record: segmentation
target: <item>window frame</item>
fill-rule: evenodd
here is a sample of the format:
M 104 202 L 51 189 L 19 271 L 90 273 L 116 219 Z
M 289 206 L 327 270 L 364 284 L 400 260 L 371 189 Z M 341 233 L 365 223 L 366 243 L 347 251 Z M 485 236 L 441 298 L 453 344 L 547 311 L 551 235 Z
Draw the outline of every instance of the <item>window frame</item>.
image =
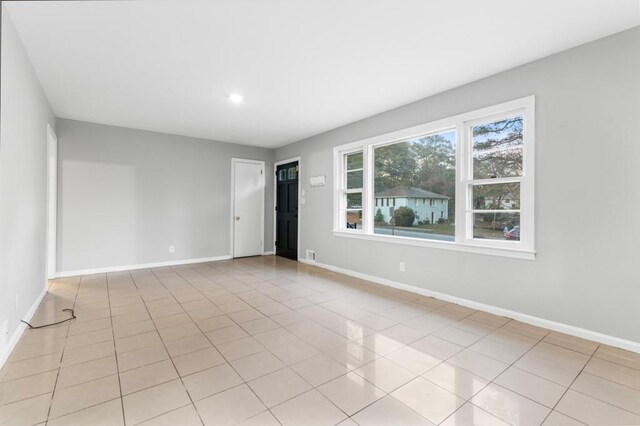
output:
M 334 212 L 333 235 L 340 237 L 346 237 L 400 244 L 484 254 L 531 260 L 535 259 L 534 198 L 535 164 L 535 96 L 529 96 L 423 124 L 334 147 Z M 374 225 L 373 220 L 375 203 L 374 190 L 374 152 L 375 148 L 400 142 L 415 137 L 455 130 L 456 136 L 456 186 L 455 237 L 454 242 L 374 234 Z M 505 178 L 473 179 L 473 152 L 471 129 L 474 125 L 490 123 L 503 118 L 513 117 L 518 115 L 523 116 L 523 153 L 522 176 Z M 479 239 L 473 237 L 473 204 L 471 186 L 484 180 L 493 183 L 504 181 L 520 183 L 520 241 Z M 363 152 L 362 229 L 347 229 L 339 225 L 340 217 L 341 195 L 346 188 L 344 162 L 345 155 L 359 151 Z
M 336 185 L 339 189 L 334 191 L 334 230 L 338 230 L 341 232 L 361 234 L 364 228 L 366 210 L 365 193 L 366 170 L 367 161 L 366 152 L 360 147 L 357 146 L 352 149 L 347 149 L 336 152 L 334 149 L 334 155 L 339 155 L 339 158 L 334 158 L 334 164 L 339 163 L 339 168 L 337 171 L 337 175 L 334 173 Z M 347 173 L 357 171 L 361 169 L 347 170 L 345 159 L 347 155 L 360 153 L 361 151 L 363 155 L 363 165 L 362 169 L 363 177 L 363 187 L 347 189 Z M 362 219 L 363 227 L 360 229 L 346 228 L 347 211 L 353 211 L 358 210 L 362 210 Z M 354 194 L 361 193 L 363 202 L 361 209 L 348 209 L 346 203 L 342 198 L 347 194 Z M 346 213 L 343 221 L 342 212 Z

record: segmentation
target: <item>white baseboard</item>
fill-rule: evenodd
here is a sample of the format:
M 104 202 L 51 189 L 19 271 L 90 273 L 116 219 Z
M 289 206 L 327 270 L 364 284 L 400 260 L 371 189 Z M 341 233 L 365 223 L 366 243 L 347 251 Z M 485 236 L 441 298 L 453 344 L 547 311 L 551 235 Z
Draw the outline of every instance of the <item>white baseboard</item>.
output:
M 227 260 L 231 259 L 231 255 L 223 255 L 214 257 L 177 260 L 143 264 L 119 266 L 96 268 L 68 271 L 56 272 L 56 278 L 102 273 L 126 271 L 132 270 L 143 269 L 191 264 Z
M 19 340 L 23 333 L 27 327 L 26 323 L 20 322 L 18 326 L 12 335 L 8 342 L 7 346 L 1 354 L 0 352 L 0 369 L 1 369 L 9 357 Z M 27 313 L 23 319 L 28 322 L 31 321 L 32 318 L 47 292 L 48 289 L 45 285 L 45 287 L 37 298 L 32 305 Z
M 565 324 L 506 309 L 422 288 L 390 280 L 369 275 L 346 269 L 303 259 L 299 259 L 300 262 L 376 283 L 426 296 L 438 298 L 438 299 L 501 316 L 510 318 L 536 326 L 601 343 L 635 352 L 640 354 L 640 343 Z
M 272 251 L 265 251 L 264 253 L 263 251 L 263 256 L 267 256 L 274 255 L 274 252 Z

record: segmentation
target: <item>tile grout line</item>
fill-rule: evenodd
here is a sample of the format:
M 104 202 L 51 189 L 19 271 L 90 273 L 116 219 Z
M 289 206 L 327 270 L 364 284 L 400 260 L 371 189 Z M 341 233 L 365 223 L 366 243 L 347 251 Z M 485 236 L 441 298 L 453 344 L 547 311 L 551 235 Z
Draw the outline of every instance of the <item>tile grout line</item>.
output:
M 107 289 L 107 297 L 109 305 L 110 320 L 114 347 L 114 355 L 116 363 L 116 372 L 117 376 L 120 395 L 120 402 L 123 424 L 126 426 L 126 420 L 124 406 L 124 400 L 120 375 L 120 370 L 118 360 L 118 353 L 116 347 L 116 341 L 115 330 L 113 324 L 113 317 L 111 309 L 111 292 L 109 284 L 109 278 L 108 273 L 105 273 L 105 278 Z
M 58 382 L 62 368 L 62 363 L 64 360 L 64 355 L 66 350 L 67 340 L 68 339 L 71 326 L 71 324 L 67 325 L 67 330 L 65 334 L 65 344 L 62 351 L 58 365 L 56 379 L 54 385 L 48 410 L 45 422 L 48 424 L 50 420 L 50 416 L 53 405 L 53 401 L 56 393 L 57 387 Z M 76 309 L 76 307 L 78 296 L 82 282 L 83 277 L 81 276 L 77 284 L 74 298 L 73 303 L 73 309 Z M 51 286 L 50 285 L 46 292 L 50 292 Z
M 594 352 L 583 366 L 580 371 L 576 376 L 566 388 L 562 395 L 554 405 L 551 412 L 545 417 L 544 422 L 550 416 L 553 411 L 556 411 L 556 408 L 571 388 L 571 387 L 582 373 L 588 364 L 593 358 L 593 354 L 595 354 L 595 349 Z M 558 413 L 565 415 L 573 419 L 574 418 L 558 411 Z M 600 347 L 600 344 L 596 349 Z M 579 421 L 580 420 L 574 419 L 575 420 Z

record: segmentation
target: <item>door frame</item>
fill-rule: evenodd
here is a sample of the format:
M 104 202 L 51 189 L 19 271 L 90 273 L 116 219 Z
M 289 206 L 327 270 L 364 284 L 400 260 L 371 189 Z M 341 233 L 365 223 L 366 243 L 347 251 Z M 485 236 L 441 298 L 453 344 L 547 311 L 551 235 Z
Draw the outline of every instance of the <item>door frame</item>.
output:
M 51 125 L 47 123 L 47 163 L 46 168 L 47 172 L 47 189 L 47 204 L 46 255 L 46 268 L 45 283 L 56 277 L 57 247 L 57 201 L 58 153 L 57 137 Z
M 261 165 L 263 169 L 261 186 L 262 188 L 261 207 L 261 254 L 264 254 L 264 239 L 265 217 L 265 206 L 266 184 L 265 176 L 266 172 L 265 161 L 261 160 L 257 160 L 237 158 L 231 158 L 231 176 L 230 199 L 231 201 L 229 210 L 230 214 L 230 258 L 234 258 L 235 221 L 235 172 L 237 163 L 247 163 Z
M 277 213 L 275 209 L 277 201 L 277 179 L 276 174 L 278 166 L 284 164 L 296 161 L 298 162 L 298 190 L 297 205 L 298 209 L 297 232 L 297 257 L 298 261 L 301 259 L 300 253 L 301 249 L 300 245 L 301 213 L 301 195 L 302 185 L 301 186 L 302 167 L 301 156 L 294 157 L 274 162 L 273 174 L 274 180 L 274 184 L 273 203 L 274 207 L 273 228 L 273 255 L 276 256 L 276 246 L 275 244 L 277 236 Z

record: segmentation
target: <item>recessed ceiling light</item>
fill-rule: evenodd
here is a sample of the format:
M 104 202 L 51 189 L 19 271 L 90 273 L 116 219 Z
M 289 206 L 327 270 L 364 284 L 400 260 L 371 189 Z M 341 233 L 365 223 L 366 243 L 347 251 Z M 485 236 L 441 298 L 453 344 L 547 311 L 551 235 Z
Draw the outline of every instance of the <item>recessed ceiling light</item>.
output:
M 233 103 L 240 103 L 243 101 L 243 97 L 241 94 L 237 93 L 232 93 L 228 95 L 228 99 Z

